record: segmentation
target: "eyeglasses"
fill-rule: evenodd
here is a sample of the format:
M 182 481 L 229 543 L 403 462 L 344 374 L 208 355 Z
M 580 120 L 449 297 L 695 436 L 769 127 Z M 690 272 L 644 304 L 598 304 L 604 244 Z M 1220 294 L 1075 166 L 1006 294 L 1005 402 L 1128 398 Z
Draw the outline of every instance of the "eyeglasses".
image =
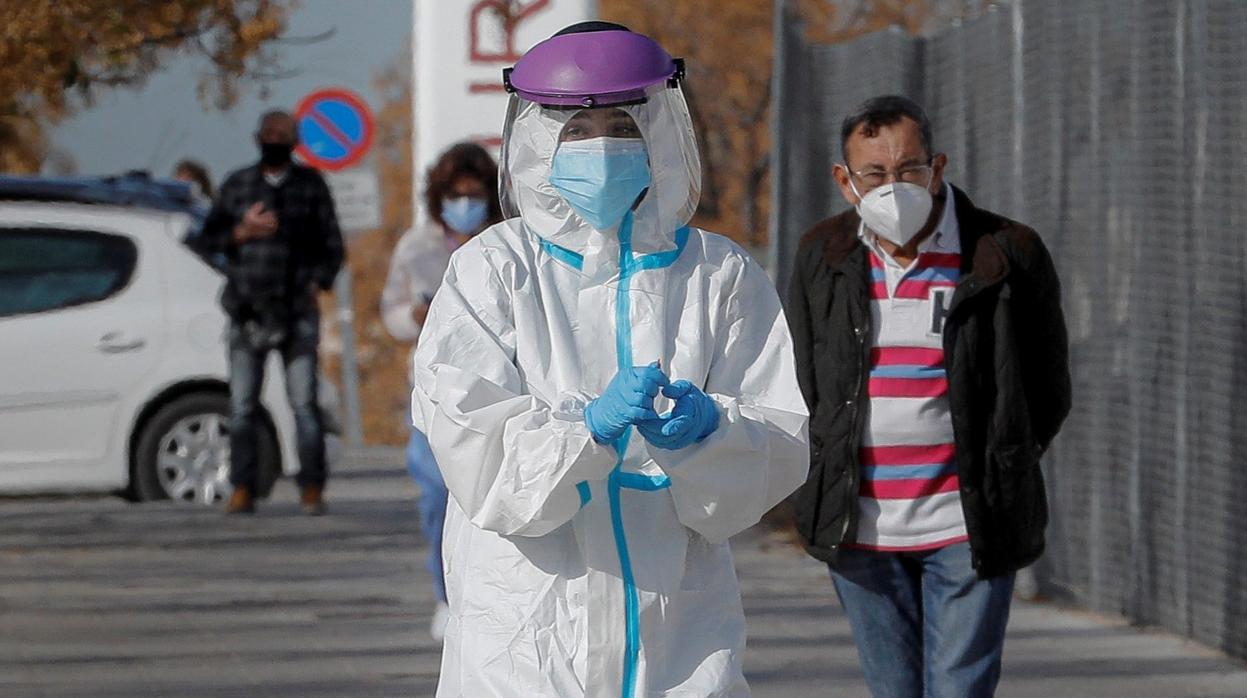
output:
M 861 183 L 866 190 L 874 189 L 888 183 L 890 177 L 894 177 L 894 181 L 924 186 L 929 186 L 933 175 L 933 167 L 929 162 L 928 164 L 908 166 L 894 171 L 875 169 L 859 171 L 851 171 L 846 164 L 842 166 Z

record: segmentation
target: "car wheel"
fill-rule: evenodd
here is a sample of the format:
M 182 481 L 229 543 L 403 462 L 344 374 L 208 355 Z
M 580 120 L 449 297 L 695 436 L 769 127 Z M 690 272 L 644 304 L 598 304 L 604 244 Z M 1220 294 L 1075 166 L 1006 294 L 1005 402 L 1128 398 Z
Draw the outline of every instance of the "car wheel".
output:
M 140 501 L 170 499 L 189 504 L 212 506 L 229 497 L 232 490 L 229 480 L 230 447 L 227 396 L 219 393 L 195 393 L 182 396 L 161 407 L 145 424 L 137 441 L 134 456 L 133 490 Z M 261 481 L 257 485 L 258 495 L 266 497 L 280 471 L 277 443 L 271 430 L 266 424 L 259 429 L 257 451 Z

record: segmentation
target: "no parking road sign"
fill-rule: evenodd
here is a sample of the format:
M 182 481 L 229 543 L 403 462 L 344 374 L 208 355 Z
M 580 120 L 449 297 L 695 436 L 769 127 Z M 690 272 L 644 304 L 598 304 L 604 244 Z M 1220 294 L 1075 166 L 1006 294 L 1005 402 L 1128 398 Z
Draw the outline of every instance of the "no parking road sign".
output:
M 331 171 L 342 170 L 355 164 L 367 154 L 373 137 L 373 120 L 370 111 L 361 98 L 346 89 L 334 88 L 318 90 L 310 94 L 299 103 L 294 114 L 299 129 L 300 143 L 296 151 L 303 161 L 314 167 Z

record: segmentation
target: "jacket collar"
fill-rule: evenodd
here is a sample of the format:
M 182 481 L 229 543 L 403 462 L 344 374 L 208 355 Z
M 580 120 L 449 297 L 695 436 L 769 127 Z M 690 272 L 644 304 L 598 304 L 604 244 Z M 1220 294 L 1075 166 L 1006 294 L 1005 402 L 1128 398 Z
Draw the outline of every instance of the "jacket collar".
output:
M 962 267 L 962 282 L 966 282 L 967 290 L 995 285 L 1006 277 L 1010 269 L 1009 261 L 994 234 L 1003 227 L 1004 219 L 977 208 L 963 191 L 953 186 L 955 208 L 960 226 L 961 243 L 963 252 Z M 968 256 L 965 252 L 973 250 Z

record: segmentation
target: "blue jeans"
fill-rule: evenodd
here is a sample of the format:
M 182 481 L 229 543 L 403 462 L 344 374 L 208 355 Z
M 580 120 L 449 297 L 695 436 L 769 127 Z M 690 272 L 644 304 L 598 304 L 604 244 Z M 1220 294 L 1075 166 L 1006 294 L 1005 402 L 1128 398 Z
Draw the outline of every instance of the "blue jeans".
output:
M 443 530 L 448 498 L 448 492 L 426 437 L 423 433 L 413 428 L 406 453 L 408 471 L 420 488 L 419 506 L 422 531 L 430 547 L 426 567 L 433 581 L 435 597 L 444 603 L 447 599 L 445 587 L 442 554 Z
M 972 698 L 993 696 L 1000 675 L 1002 653 L 1014 578 L 1013 574 L 980 580 L 972 567 L 968 542 L 930 551 L 897 553 L 844 549 L 832 571 L 834 586 L 849 619 L 868 687 L 876 698 Z
M 313 311 L 302 314 L 293 321 L 286 340 L 279 348 L 284 364 L 287 394 L 295 418 L 297 445 L 300 467 L 296 480 L 300 487 L 324 484 L 327 476 L 325 457 L 324 434 L 318 402 L 318 366 L 319 314 Z M 257 434 L 263 425 L 260 400 L 268 351 L 257 351 L 243 341 L 242 332 L 236 323 L 231 323 L 229 333 L 230 446 L 231 450 L 230 482 L 234 487 L 245 486 L 255 489 L 258 473 Z

